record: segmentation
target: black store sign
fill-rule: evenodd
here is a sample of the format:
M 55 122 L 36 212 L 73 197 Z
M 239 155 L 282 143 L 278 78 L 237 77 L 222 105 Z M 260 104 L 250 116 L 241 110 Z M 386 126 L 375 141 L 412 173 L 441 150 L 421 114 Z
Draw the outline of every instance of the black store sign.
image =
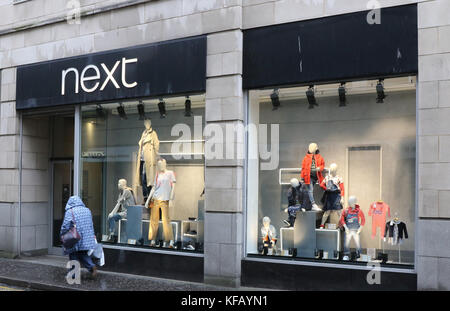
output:
M 164 42 L 105 52 L 22 66 L 17 68 L 17 92 L 16 109 L 24 109 L 72 104 L 118 100 L 146 97 L 153 97 L 204 92 L 206 88 L 206 36 L 202 36 Z
M 313 82 L 337 82 L 368 78 L 395 76 L 401 76 L 418 73 L 417 4 L 401 6 L 381 9 L 379 13 L 380 23 L 369 23 L 367 18 L 370 12 L 366 11 L 280 25 L 252 29 L 244 31 L 243 74 L 243 84 L 245 89 L 260 88 L 283 85 L 307 84 Z

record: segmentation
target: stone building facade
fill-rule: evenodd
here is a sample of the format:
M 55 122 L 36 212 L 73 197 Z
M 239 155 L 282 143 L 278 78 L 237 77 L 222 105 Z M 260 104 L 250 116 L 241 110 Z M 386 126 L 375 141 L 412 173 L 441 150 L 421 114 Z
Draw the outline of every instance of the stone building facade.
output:
M 152 43 L 201 35 L 207 35 L 205 114 L 206 124 L 216 124 L 220 126 L 246 124 L 247 93 L 242 87 L 243 75 L 243 32 L 248 29 L 314 19 L 368 10 L 368 3 L 374 1 L 348 0 L 161 0 L 156 1 L 136 0 L 94 0 L 68 1 L 34 0 L 24 1 L 0 0 L 0 95 L 0 253 L 5 256 L 13 256 L 19 253 L 41 254 L 47 252 L 51 242 L 49 214 L 50 209 L 49 146 L 48 125 L 44 122 L 24 122 L 20 112 L 16 111 L 16 83 L 18 66 Z M 450 0 L 380 0 L 375 2 L 384 8 L 417 3 L 418 19 L 418 34 L 417 161 L 417 186 L 416 259 L 417 289 L 450 289 L 450 208 L 447 203 L 450 196 L 450 121 L 450 100 L 450 31 Z M 245 160 L 205 160 L 205 205 L 204 282 L 237 286 L 241 283 L 241 261 L 246 255 L 245 246 L 246 188 Z M 79 5 L 80 23 L 66 21 L 68 11 Z M 245 137 L 238 137 L 234 146 L 245 145 Z

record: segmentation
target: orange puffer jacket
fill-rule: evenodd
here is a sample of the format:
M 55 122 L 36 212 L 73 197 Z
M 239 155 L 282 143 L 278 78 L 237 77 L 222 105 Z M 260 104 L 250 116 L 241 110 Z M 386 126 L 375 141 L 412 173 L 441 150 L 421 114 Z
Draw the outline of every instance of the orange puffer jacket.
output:
M 316 166 L 319 170 L 317 172 L 318 181 L 319 185 L 323 180 L 322 170 L 323 172 L 325 165 L 324 159 L 321 156 L 317 151 L 315 155 L 311 154 L 312 153 L 307 152 L 302 162 L 301 178 L 303 179 L 305 184 L 310 184 L 310 176 L 312 161 L 312 157 L 314 156 L 315 160 Z

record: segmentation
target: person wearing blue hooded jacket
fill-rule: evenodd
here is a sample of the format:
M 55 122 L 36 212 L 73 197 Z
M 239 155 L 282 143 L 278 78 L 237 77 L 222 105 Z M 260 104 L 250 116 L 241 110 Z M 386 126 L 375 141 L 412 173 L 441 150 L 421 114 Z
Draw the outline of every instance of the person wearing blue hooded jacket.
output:
M 66 233 L 71 227 L 71 222 L 74 220 L 76 224 L 76 228 L 81 238 L 72 248 L 66 250 L 63 246 L 64 255 L 69 255 L 69 259 L 79 261 L 81 265 L 88 269 L 92 276 L 96 276 L 97 269 L 95 264 L 90 256 L 88 256 L 88 251 L 94 249 L 96 246 L 96 238 L 94 232 L 92 217 L 91 211 L 87 208 L 78 196 L 71 196 L 68 201 L 65 208 L 65 215 L 60 232 L 60 236 Z

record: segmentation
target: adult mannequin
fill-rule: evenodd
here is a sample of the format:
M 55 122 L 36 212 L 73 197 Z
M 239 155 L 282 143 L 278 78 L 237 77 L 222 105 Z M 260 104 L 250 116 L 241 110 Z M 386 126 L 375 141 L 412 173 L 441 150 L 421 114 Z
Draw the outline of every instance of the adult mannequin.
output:
M 276 249 L 276 231 L 275 227 L 271 224 L 271 220 L 269 217 L 265 216 L 263 219 L 263 226 L 261 227 L 261 231 L 264 249 L 267 249 L 267 253 L 268 255 L 272 255 L 273 253 L 273 249 Z
M 302 162 L 301 178 L 303 179 L 304 183 L 308 188 L 308 193 L 312 206 L 312 210 L 317 211 L 321 211 L 321 210 L 316 203 L 314 197 L 314 185 L 318 183 L 319 184 L 323 181 L 322 171 L 324 170 L 325 164 L 324 160 L 320 154 L 317 143 L 310 143 L 306 154 Z
M 155 239 L 158 231 L 159 221 L 159 210 L 161 209 L 164 237 L 164 247 L 167 247 L 167 241 L 170 241 L 169 248 L 174 248 L 173 232 L 169 216 L 169 208 L 174 208 L 174 198 L 176 178 L 174 172 L 170 170 L 167 170 L 167 164 L 165 159 L 159 158 L 157 161 L 157 172 L 154 179 L 154 188 L 153 186 L 145 204 L 145 208 L 149 208 L 150 202 L 152 202 L 151 208 L 149 230 L 148 239 L 149 237 L 151 247 L 156 245 Z
M 156 169 L 155 170 L 156 161 L 159 151 L 159 141 L 158 136 L 156 132 L 152 127 L 152 123 L 150 119 L 146 119 L 144 122 L 145 129 L 142 134 L 138 144 L 139 144 L 139 148 L 136 168 L 137 168 L 136 176 L 138 177 L 137 185 L 142 185 L 143 191 L 144 201 L 148 198 L 150 192 L 153 185 Z
M 352 237 L 355 242 L 357 250 L 357 258 L 359 258 L 361 253 L 360 238 L 360 233 L 365 223 L 365 218 L 364 214 L 357 203 L 357 198 L 354 196 L 350 196 L 348 200 L 349 207 L 342 213 L 340 223 L 345 229 L 345 236 L 344 255 L 343 260 L 349 260 L 349 256 L 350 252 L 349 247 Z
M 109 240 L 111 240 L 115 230 L 115 223 L 120 220 L 126 218 L 127 214 L 127 207 L 130 206 L 135 205 L 135 199 L 132 192 L 132 189 L 127 186 L 127 181 L 124 179 L 119 179 L 118 184 L 119 196 L 116 205 L 108 216 L 109 228 Z M 120 213 L 119 211 L 120 208 Z
M 329 168 L 329 174 L 322 180 L 321 186 L 325 191 L 323 199 L 322 199 L 324 204 L 323 208 L 324 214 L 323 213 L 320 229 L 324 229 L 324 225 L 331 213 L 337 214 L 340 219 L 341 211 L 343 207 L 343 198 L 345 194 L 343 179 L 337 175 L 337 171 L 338 167 L 336 163 L 332 163 Z

